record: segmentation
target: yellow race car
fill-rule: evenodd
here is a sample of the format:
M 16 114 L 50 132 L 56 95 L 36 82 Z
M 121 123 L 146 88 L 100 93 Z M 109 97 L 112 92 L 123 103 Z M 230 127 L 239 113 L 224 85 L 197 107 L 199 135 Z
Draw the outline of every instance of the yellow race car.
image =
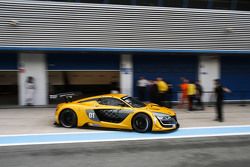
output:
M 67 102 L 58 104 L 55 114 L 55 118 L 56 124 L 60 125 L 67 128 L 80 127 L 87 125 L 97 127 L 122 129 L 133 130 L 137 132 L 162 131 L 178 129 L 179 125 L 177 121 L 176 114 L 174 111 L 168 108 L 159 106 L 153 103 L 145 104 L 132 97 L 130 97 L 124 94 L 106 94 L 82 99 L 71 102 Z

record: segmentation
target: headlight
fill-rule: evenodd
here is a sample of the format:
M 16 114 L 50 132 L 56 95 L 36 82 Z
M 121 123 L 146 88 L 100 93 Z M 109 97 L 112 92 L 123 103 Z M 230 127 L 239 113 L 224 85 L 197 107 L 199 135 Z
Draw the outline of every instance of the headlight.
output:
M 171 116 L 170 115 L 157 112 L 152 113 L 156 116 L 154 117 L 156 117 L 160 120 L 167 120 L 171 119 Z
M 174 115 L 172 118 L 170 115 L 162 113 L 156 112 L 153 113 L 154 115 L 158 120 L 164 128 L 176 128 L 178 123 L 177 122 Z

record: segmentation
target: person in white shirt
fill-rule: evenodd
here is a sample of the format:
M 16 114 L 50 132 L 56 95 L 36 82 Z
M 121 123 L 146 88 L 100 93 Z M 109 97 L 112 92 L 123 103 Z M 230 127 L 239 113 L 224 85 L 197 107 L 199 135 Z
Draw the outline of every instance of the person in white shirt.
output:
M 147 85 L 149 85 L 149 81 L 147 80 L 142 76 L 141 76 L 139 80 L 137 82 L 138 92 L 139 100 L 144 101 L 145 101 L 146 94 L 147 90 Z
M 26 97 L 25 99 L 26 105 L 31 106 L 33 105 L 34 101 L 35 86 L 34 79 L 33 77 L 29 76 L 26 81 L 26 86 L 25 84 L 26 92 Z

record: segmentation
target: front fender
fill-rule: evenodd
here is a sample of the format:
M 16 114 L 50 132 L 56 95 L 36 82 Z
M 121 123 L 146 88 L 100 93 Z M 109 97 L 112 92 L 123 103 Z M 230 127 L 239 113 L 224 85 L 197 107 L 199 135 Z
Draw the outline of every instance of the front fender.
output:
M 85 118 L 86 118 L 86 112 L 84 112 L 84 107 L 79 105 L 67 103 L 63 103 L 63 104 L 58 105 L 55 113 L 55 120 L 57 124 L 59 124 L 59 120 L 60 114 L 63 110 L 67 109 L 71 109 L 72 110 L 76 113 L 77 117 L 77 127 L 79 127 L 83 126 L 86 122 L 83 121 L 87 119 L 82 119 Z

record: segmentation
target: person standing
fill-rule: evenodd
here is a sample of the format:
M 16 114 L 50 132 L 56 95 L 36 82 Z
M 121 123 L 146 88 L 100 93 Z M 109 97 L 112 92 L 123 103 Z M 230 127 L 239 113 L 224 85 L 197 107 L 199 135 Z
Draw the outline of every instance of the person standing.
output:
M 200 108 L 198 109 L 204 110 L 204 106 L 202 101 L 203 89 L 201 85 L 199 80 L 195 82 L 197 83 L 195 84 L 196 88 L 196 97 L 195 97 L 197 102 L 196 105 L 198 107 Z
M 161 77 L 158 77 L 157 79 L 158 95 L 158 104 L 164 106 L 164 103 L 166 99 L 165 95 L 166 97 L 166 93 L 168 90 L 168 86 L 166 82 L 164 81 L 163 80 Z
M 158 102 L 158 91 L 157 82 L 155 81 L 150 81 L 149 92 L 149 96 L 150 102 L 155 103 L 157 104 Z
M 182 77 L 182 79 L 181 77 L 182 83 L 180 85 L 181 94 L 180 97 L 180 102 L 179 107 L 182 108 L 187 104 L 188 98 L 187 94 L 188 84 L 188 80 Z
M 139 80 L 137 82 L 138 92 L 139 100 L 144 101 L 145 101 L 146 93 L 147 89 L 147 85 L 149 84 L 148 80 L 146 80 L 142 75 Z
M 224 121 L 223 114 L 223 104 L 224 96 L 224 92 L 229 93 L 232 91 L 227 88 L 224 88 L 221 83 L 219 79 L 215 79 L 214 81 L 215 87 L 214 91 L 216 96 L 216 111 L 217 115 L 215 121 L 223 122 Z
M 191 81 L 188 85 L 187 96 L 188 94 L 188 103 L 189 101 L 188 106 L 188 110 L 190 111 L 194 110 L 193 106 L 193 102 L 195 97 L 196 92 L 196 88 L 194 82 Z
M 34 105 L 34 101 L 35 87 L 34 78 L 30 76 L 29 76 L 26 81 L 25 87 L 26 89 L 26 97 L 25 99 L 26 105 L 30 106 Z
M 167 106 L 168 108 L 172 108 L 173 104 L 172 106 L 173 92 L 173 85 L 169 82 L 167 82 L 168 88 L 167 93 L 166 91 L 166 96 Z

